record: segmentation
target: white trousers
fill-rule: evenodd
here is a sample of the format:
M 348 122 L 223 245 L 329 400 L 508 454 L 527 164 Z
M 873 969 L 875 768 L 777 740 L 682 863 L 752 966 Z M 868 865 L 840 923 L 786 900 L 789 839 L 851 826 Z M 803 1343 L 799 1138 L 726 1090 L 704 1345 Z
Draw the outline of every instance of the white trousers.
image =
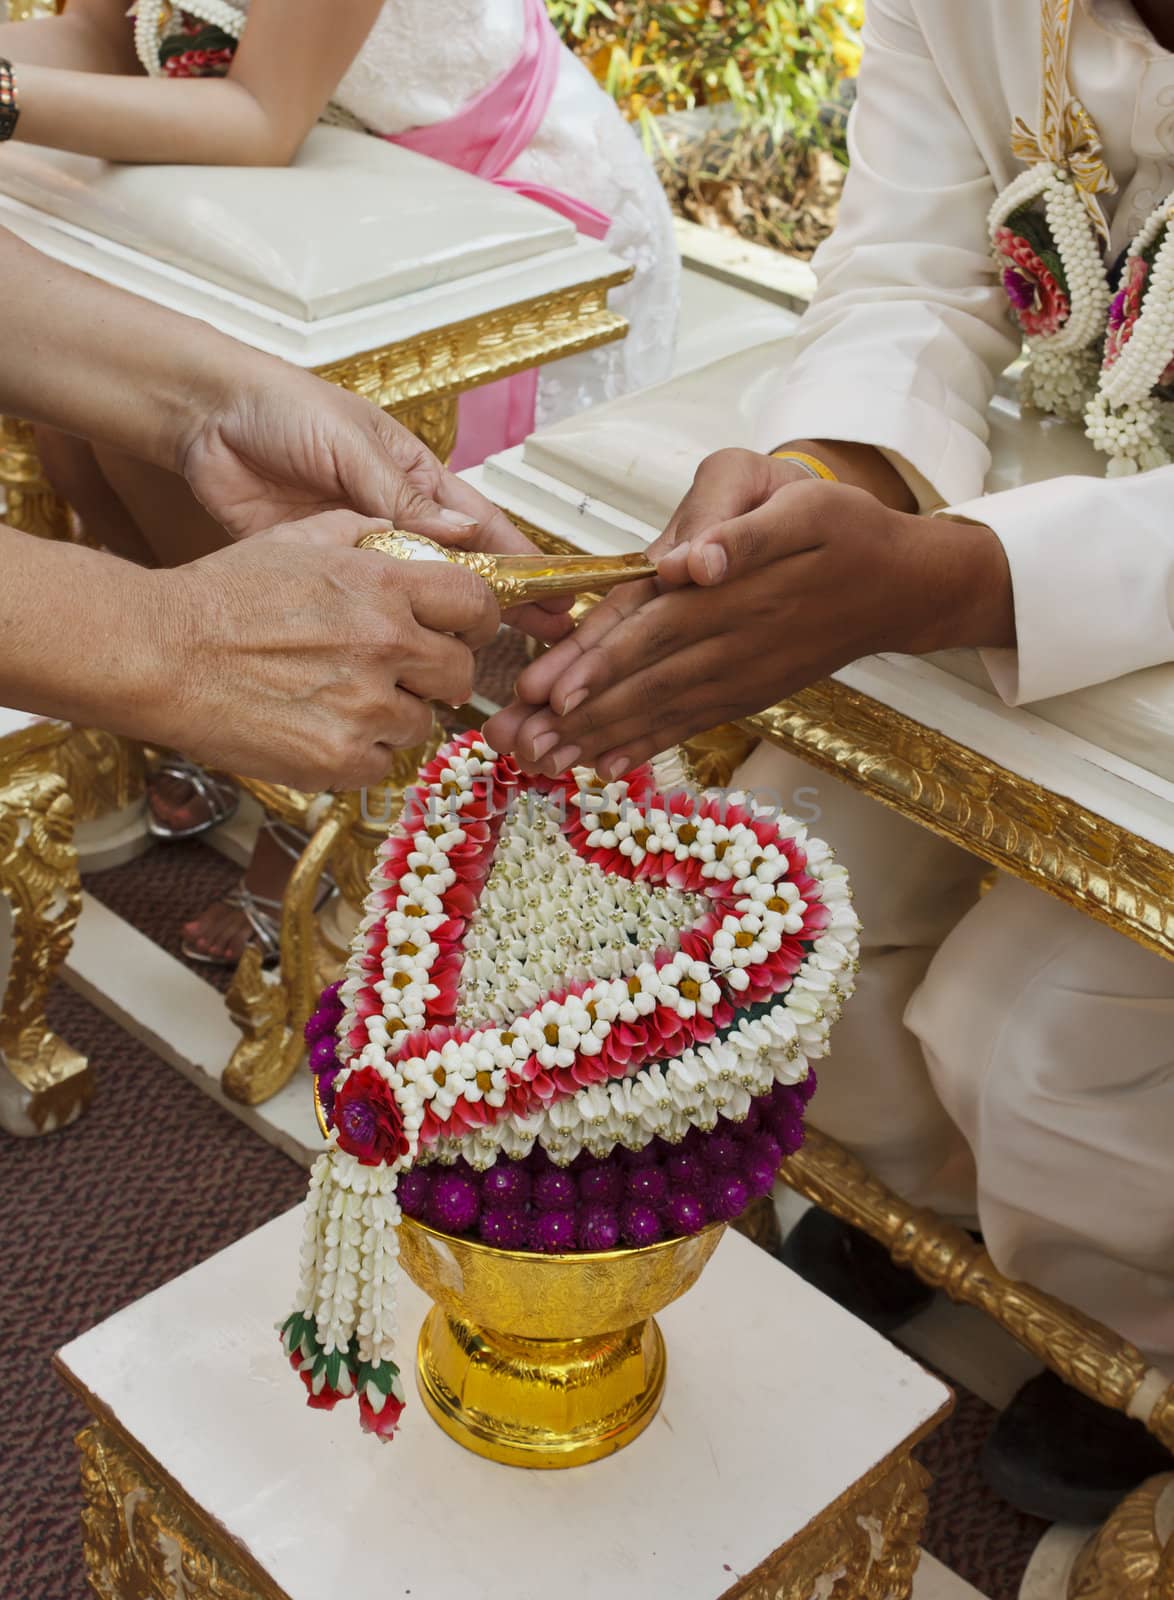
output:
M 860 1156 L 872 1173 L 909 1200 L 979 1226 L 998 1269 L 1062 1299 L 1114 1329 L 1174 1377 L 1174 965 L 1027 884 L 1003 876 L 983 895 L 984 863 L 847 786 L 764 744 L 743 767 L 734 783 L 807 819 L 848 870 L 863 927 L 860 983 L 835 1030 L 812 1109 L 814 1123 Z

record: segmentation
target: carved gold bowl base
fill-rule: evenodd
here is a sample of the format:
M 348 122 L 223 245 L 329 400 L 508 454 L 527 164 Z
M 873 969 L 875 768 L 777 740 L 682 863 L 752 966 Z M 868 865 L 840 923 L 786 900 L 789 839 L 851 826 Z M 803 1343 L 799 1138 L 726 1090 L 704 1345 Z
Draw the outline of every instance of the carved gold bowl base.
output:
M 694 1236 L 639 1249 L 552 1256 L 500 1250 L 477 1242 L 452 1238 L 405 1217 L 400 1226 L 400 1262 L 406 1272 L 435 1302 L 421 1330 L 417 1352 L 417 1383 L 424 1405 L 441 1428 L 461 1446 L 500 1464 L 549 1469 L 581 1465 L 621 1450 L 652 1421 L 662 1398 L 666 1372 L 665 1343 L 653 1316 L 694 1285 L 725 1230 L 717 1224 Z

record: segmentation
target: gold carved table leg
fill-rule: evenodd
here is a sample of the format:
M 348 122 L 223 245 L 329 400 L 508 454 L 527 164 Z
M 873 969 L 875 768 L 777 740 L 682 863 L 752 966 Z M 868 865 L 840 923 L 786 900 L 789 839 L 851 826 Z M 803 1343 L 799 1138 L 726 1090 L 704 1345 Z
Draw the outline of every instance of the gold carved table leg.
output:
M 0 417 L 0 489 L 5 493 L 6 505 L 3 520 L 18 530 L 56 540 L 71 540 L 72 522 L 68 506 L 55 492 L 44 477 L 29 424 L 11 417 Z
M 81 1459 L 84 1561 L 90 1585 L 101 1600 L 235 1600 L 285 1600 L 246 1552 L 235 1545 L 110 1426 L 89 1425 L 76 1437 Z M 925 1491 L 929 1476 L 906 1454 L 884 1463 L 766 1562 L 713 1600 L 910 1600 L 919 1553 L 918 1540 L 927 1507 Z
M 913 1207 L 871 1176 L 860 1161 L 817 1129 L 809 1127 L 803 1148 L 784 1162 L 780 1174 L 789 1185 L 825 1210 L 859 1228 L 883 1245 L 898 1264 L 911 1268 L 928 1285 L 945 1291 L 953 1300 L 983 1310 L 1059 1377 L 1101 1404 L 1139 1418 L 1166 1447 L 1174 1452 L 1174 1382 L 1148 1365 L 1141 1353 L 1111 1330 L 1029 1285 L 1009 1279 L 996 1269 L 988 1253 L 967 1234 L 930 1211 Z
M 13 1134 L 41 1134 L 66 1125 L 83 1112 L 92 1093 L 92 1075 L 86 1059 L 49 1030 L 44 1017 L 45 996 L 68 951 L 80 909 L 81 891 L 74 848 L 72 804 L 60 775 L 25 767 L 0 776 L 0 893 L 11 913 L 11 960 L 0 1012 L 0 1122 Z
M 216 1530 L 157 1478 L 130 1447 L 109 1428 L 93 1424 L 76 1436 L 81 1460 L 83 1551 L 86 1577 L 99 1600 L 233 1600 L 284 1600 L 271 1585 L 243 1570 L 234 1551 L 223 1548 Z
M 455 446 L 458 423 L 459 396 L 454 395 L 437 398 L 427 398 L 389 409 L 389 413 L 432 451 L 442 463 L 447 463 Z
M 367 791 L 346 793 L 330 800 L 291 876 L 282 900 L 280 973 L 264 973 L 256 947 L 245 950 L 227 997 L 228 1007 L 243 1036 L 222 1076 L 222 1084 L 229 1097 L 246 1104 L 260 1104 L 279 1091 L 292 1076 L 304 1052 L 303 1030 L 323 984 L 336 974 L 346 955 L 350 929 L 332 938 L 325 938 L 313 910 L 323 873 L 331 866 L 351 919 L 357 925 L 378 846 L 398 816 L 404 793 L 444 737 L 437 724 L 425 745 L 397 752 L 393 769 L 383 785 Z M 296 825 L 305 826 L 315 821 L 308 797 L 294 797 L 262 785 L 249 785 L 256 798 Z M 298 816 L 296 801 L 303 802 Z

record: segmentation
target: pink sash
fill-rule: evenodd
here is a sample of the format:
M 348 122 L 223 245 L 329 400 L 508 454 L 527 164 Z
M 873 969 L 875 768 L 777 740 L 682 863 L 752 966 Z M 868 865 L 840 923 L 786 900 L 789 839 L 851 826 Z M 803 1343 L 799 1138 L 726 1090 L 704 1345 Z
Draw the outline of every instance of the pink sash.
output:
M 563 47 L 542 0 L 525 0 L 525 32 L 522 52 L 514 64 L 446 121 L 387 136 L 389 141 L 483 178 L 551 208 L 592 238 L 603 239 L 611 220 L 594 207 L 549 186 L 501 176 L 531 143 L 546 113 L 555 90 Z M 459 433 L 451 464 L 453 471 L 480 463 L 487 455 L 513 446 L 533 431 L 538 377 L 537 368 L 468 392 L 461 397 Z

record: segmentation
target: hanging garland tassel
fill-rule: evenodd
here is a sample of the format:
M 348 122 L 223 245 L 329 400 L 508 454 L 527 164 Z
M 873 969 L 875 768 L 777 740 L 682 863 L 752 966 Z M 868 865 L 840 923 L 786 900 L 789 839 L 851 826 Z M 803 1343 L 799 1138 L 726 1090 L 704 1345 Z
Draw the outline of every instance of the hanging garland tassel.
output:
M 393 1435 L 406 1401 L 398 1367 L 392 1358 L 396 1329 L 395 1284 L 400 1212 L 395 1193 L 396 1174 L 390 1167 L 365 1165 L 336 1148 L 319 1157 L 313 1168 L 306 1204 L 298 1309 L 280 1327 L 285 1353 L 306 1387 L 310 1407 L 331 1410 L 339 1401 L 357 1393 L 362 1429 L 388 1439 Z

